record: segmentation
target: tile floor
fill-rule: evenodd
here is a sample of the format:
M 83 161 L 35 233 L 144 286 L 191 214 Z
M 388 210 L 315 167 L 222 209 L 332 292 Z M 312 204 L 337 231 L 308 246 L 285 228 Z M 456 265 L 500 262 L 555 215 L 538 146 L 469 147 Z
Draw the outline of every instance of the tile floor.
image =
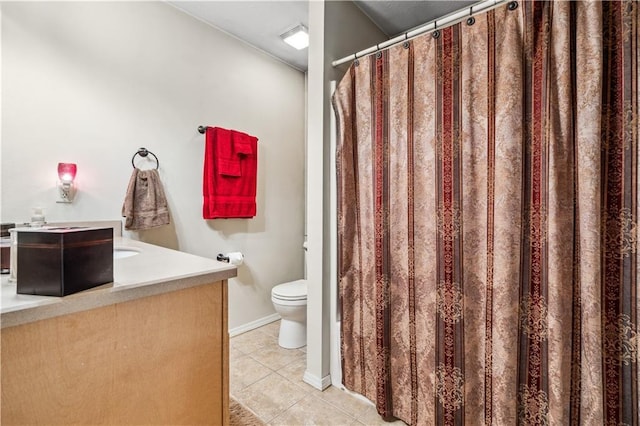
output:
M 404 426 L 405 422 L 399 421 L 391 423 L 384 422 L 377 413 L 374 406 L 332 386 L 320 392 L 302 381 L 306 360 L 306 348 L 288 350 L 280 347 L 277 343 L 279 321 L 234 337 L 230 339 L 230 394 L 239 402 L 252 411 L 268 425 L 285 425 L 289 426 L 308 425 L 332 425 L 340 426 L 383 425 Z

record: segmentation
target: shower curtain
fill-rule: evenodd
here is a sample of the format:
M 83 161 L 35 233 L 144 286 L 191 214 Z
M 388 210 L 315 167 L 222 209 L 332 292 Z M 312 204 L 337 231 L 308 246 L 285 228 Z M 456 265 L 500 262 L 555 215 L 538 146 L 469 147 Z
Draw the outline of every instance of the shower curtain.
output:
M 458 24 L 405 42 L 353 63 L 332 97 L 338 121 L 338 271 L 342 323 L 342 366 L 345 387 L 371 399 L 384 419 L 398 418 L 412 425 L 625 425 L 638 425 L 638 162 L 638 107 L 639 3 L 634 1 L 525 1 L 506 4 Z

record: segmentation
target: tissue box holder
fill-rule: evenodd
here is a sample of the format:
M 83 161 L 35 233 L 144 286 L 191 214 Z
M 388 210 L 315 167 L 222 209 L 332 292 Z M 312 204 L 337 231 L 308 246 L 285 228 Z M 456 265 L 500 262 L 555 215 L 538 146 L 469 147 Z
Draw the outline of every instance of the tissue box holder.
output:
M 17 294 L 23 294 L 50 296 L 65 296 L 107 283 L 113 282 L 113 228 L 92 228 L 72 227 L 70 228 L 60 228 L 21 230 L 18 234 L 18 243 Z

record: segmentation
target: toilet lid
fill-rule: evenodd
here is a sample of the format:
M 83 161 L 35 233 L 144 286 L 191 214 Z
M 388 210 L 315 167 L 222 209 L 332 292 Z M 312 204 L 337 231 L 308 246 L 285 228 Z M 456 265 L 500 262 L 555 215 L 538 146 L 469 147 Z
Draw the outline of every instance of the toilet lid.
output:
M 279 299 L 288 300 L 299 300 L 307 298 L 307 280 L 298 280 L 296 281 L 290 282 L 277 285 L 272 290 L 272 296 Z

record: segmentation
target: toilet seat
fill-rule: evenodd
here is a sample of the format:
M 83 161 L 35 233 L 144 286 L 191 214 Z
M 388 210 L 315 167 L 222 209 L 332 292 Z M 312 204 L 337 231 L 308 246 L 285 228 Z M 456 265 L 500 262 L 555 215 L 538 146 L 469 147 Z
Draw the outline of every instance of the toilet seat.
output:
M 272 288 L 272 299 L 283 301 L 306 301 L 307 297 L 307 280 L 299 280 L 281 284 L 280 284 Z

